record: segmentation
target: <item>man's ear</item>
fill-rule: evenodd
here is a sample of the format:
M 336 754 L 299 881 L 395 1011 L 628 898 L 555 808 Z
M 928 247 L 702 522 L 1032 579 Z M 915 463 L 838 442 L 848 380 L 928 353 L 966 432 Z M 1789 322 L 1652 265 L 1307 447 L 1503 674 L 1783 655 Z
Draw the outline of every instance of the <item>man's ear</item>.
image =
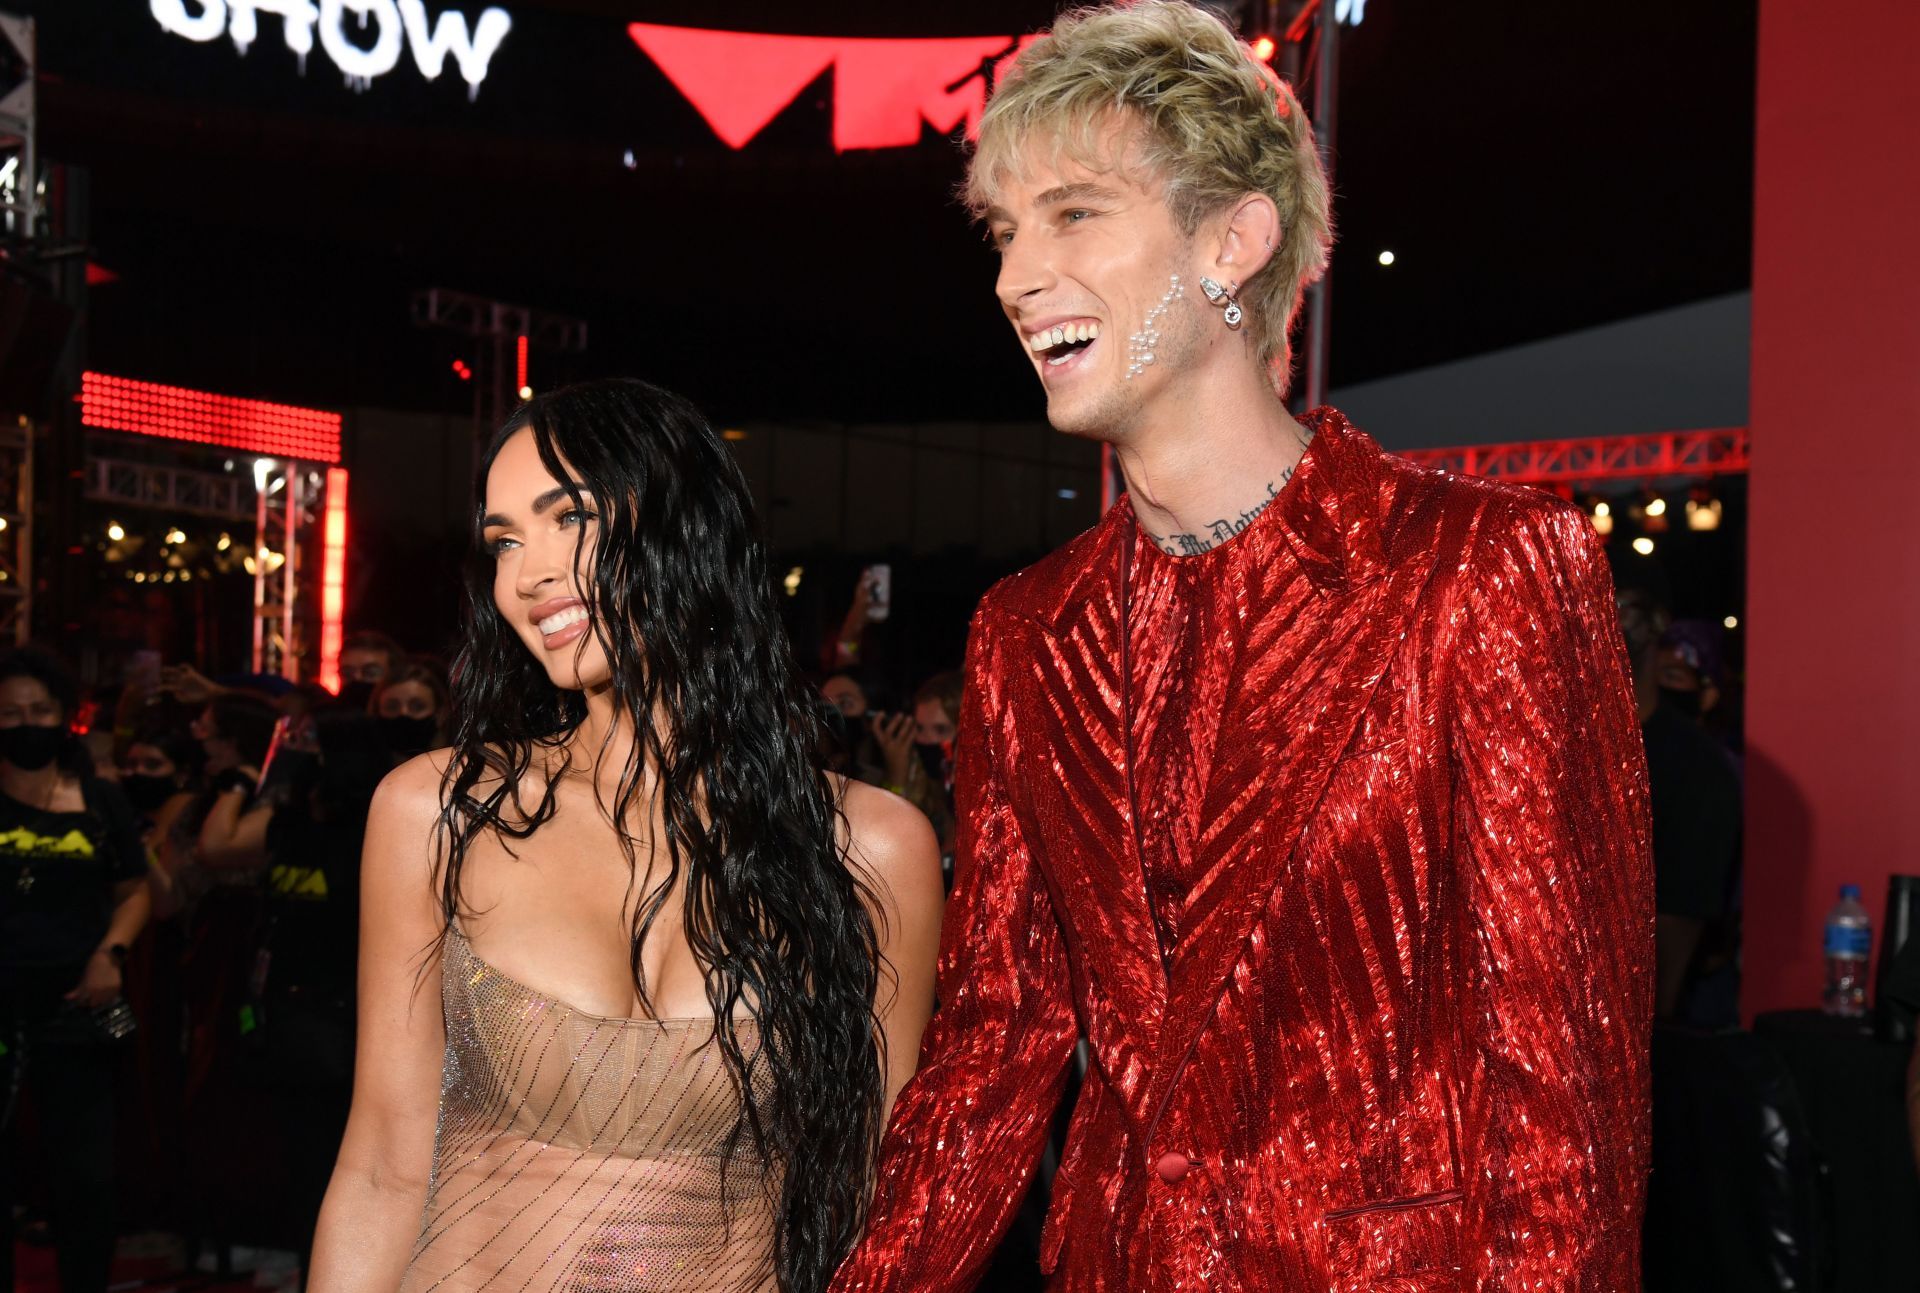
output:
M 1214 264 L 1216 275 L 1222 279 L 1244 284 L 1253 278 L 1268 262 L 1280 246 L 1284 231 L 1274 202 L 1264 193 L 1248 193 L 1229 208 L 1219 229 Z

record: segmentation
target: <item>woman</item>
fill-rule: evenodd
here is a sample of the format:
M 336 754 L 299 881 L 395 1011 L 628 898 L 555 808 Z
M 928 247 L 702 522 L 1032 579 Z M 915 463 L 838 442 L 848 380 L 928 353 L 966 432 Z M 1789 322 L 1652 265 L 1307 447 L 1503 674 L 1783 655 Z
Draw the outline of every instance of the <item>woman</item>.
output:
M 32 1096 L 49 1165 L 51 1218 L 62 1288 L 70 1293 L 104 1291 L 114 1246 L 114 1043 L 130 1026 L 121 996 L 123 964 L 149 916 L 145 855 L 133 812 L 117 789 L 93 776 L 91 755 L 69 728 L 80 697 L 71 675 L 52 657 L 22 648 L 0 659 L 0 1044 L 0 1215 L 10 1214 L 17 1182 L 14 1115 L 22 1091 Z M 0 1250 L 0 1288 L 12 1288 L 12 1243 Z
M 450 693 L 442 670 L 434 664 L 416 658 L 400 667 L 388 680 L 378 685 L 372 700 L 372 711 L 397 762 L 445 744 L 451 713 Z
M 892 796 L 818 772 L 812 703 L 784 642 L 744 480 L 720 438 L 685 401 L 638 381 L 571 387 L 525 404 L 485 456 L 465 643 L 457 660 L 455 745 L 398 768 L 375 797 L 363 861 L 359 1060 L 352 1114 L 315 1240 L 314 1290 L 462 1288 L 817 1291 L 862 1226 L 878 1138 L 929 1015 L 941 893 L 936 846 L 922 816 Z

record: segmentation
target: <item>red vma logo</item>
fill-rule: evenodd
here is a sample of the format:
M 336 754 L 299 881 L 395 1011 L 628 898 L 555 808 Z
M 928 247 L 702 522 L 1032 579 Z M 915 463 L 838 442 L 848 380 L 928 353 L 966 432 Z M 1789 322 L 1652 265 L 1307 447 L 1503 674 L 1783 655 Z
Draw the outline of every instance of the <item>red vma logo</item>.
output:
M 836 151 L 912 146 L 920 140 L 923 122 L 944 134 L 964 123 L 970 138 L 975 132 L 996 67 L 1038 37 L 991 36 L 931 39 L 893 39 L 790 36 L 677 28 L 634 22 L 627 28 L 632 37 L 731 148 L 742 149 L 827 68 L 834 69 L 833 141 Z

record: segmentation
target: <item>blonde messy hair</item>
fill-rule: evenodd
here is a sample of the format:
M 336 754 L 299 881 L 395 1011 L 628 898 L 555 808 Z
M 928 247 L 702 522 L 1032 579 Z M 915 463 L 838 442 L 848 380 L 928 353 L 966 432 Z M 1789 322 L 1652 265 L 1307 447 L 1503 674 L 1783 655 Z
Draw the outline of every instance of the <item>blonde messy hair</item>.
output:
M 1240 287 L 1239 298 L 1277 391 L 1284 395 L 1291 377 L 1290 331 L 1307 287 L 1323 276 L 1332 240 L 1328 185 L 1306 116 L 1289 88 L 1248 50 L 1218 18 L 1181 0 L 1142 0 L 1131 5 L 1074 10 L 1022 52 L 982 113 L 978 141 L 961 195 L 977 216 L 985 215 L 1007 176 L 1020 176 L 1030 141 L 1050 137 L 1056 151 L 1095 170 L 1112 170 L 1128 162 L 1165 181 L 1169 212 L 1189 237 L 1210 217 L 1249 193 L 1265 193 L 1278 208 L 1282 234 L 1268 264 Z M 1106 127 L 1117 118 L 1135 129 L 1120 136 L 1127 156 L 1099 155 Z

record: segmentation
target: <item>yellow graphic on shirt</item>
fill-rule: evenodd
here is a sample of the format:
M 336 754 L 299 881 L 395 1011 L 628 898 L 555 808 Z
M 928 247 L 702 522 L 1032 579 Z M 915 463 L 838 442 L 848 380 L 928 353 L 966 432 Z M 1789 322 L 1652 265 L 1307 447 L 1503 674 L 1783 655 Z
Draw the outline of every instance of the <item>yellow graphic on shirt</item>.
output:
M 94 843 L 81 831 L 75 828 L 60 836 L 43 836 L 24 826 L 0 832 L 0 853 L 9 853 L 19 856 L 40 858 L 61 857 L 91 858 L 95 852 Z
M 270 869 L 268 881 L 275 892 L 283 896 L 316 900 L 326 900 L 329 895 L 324 872 L 315 868 L 281 865 L 275 865 Z

